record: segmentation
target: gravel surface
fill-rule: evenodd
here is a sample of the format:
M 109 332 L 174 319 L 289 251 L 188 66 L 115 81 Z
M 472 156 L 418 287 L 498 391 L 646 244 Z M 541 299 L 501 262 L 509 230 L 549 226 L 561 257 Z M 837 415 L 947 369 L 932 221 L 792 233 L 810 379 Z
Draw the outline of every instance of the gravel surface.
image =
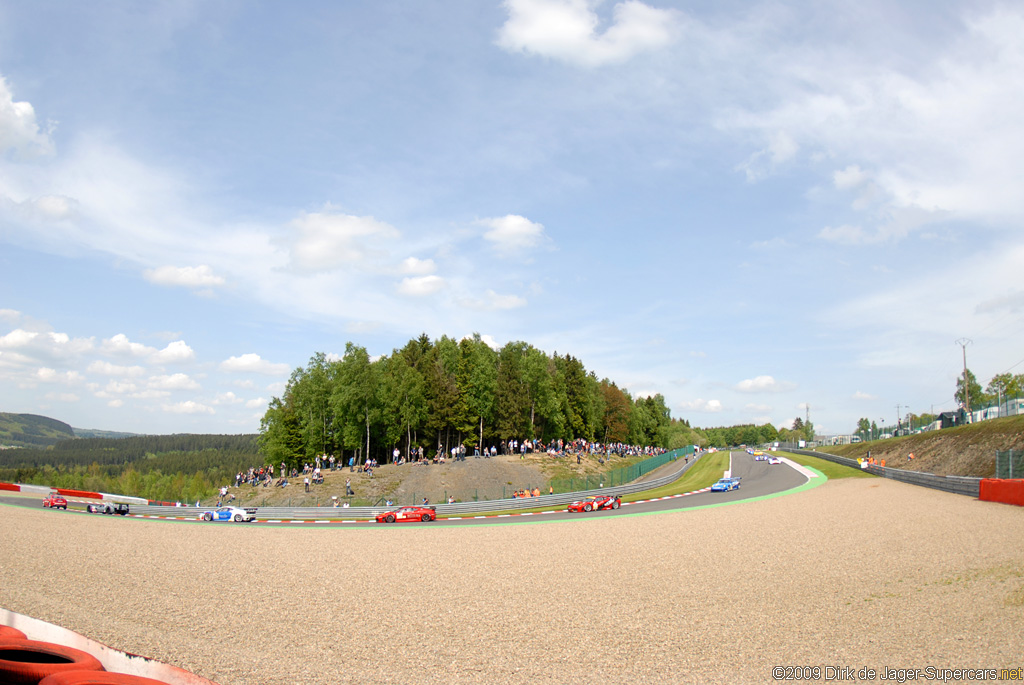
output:
M 1024 510 L 880 479 L 851 479 L 768 500 L 684 512 L 468 527 L 414 524 L 367 529 L 332 527 L 253 527 L 113 518 L 0 506 L 0 606 L 72 629 L 119 649 L 170 662 L 226 685 L 320 683 L 567 683 L 571 682 L 720 683 L 771 682 L 773 665 L 863 668 L 1019 668 L 1024 664 Z

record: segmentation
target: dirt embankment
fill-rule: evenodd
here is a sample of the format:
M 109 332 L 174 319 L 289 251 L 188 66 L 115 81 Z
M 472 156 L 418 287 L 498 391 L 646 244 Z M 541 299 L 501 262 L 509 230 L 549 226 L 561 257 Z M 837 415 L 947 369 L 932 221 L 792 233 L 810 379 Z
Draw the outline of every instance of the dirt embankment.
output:
M 229 488 L 229 493 L 235 495 L 235 504 L 258 506 L 332 506 L 336 498 L 339 503 L 349 501 L 352 506 L 373 505 L 390 498 L 398 505 L 420 503 L 425 496 L 432 503 L 442 503 L 450 495 L 458 501 L 488 500 L 511 496 L 514 490 L 544 486 L 548 479 L 538 456 L 521 460 L 518 456 L 500 456 L 485 459 L 469 456 L 465 461 L 426 465 L 408 464 L 387 464 L 373 470 L 372 475 L 359 470 L 351 471 L 346 467 L 335 471 L 323 470 L 324 484 L 310 486 L 310 492 L 306 494 L 303 474 L 290 479 L 287 487 L 242 486 Z M 346 496 L 347 480 L 355 494 Z
M 822 448 L 822 451 L 856 459 L 870 455 L 878 460 L 885 460 L 887 467 L 901 468 L 944 475 L 991 477 L 995 474 L 995 455 L 997 451 L 1024 450 L 1024 416 L 1014 416 L 953 428 L 888 439 L 834 447 Z M 914 455 L 913 460 L 909 459 L 910 454 Z

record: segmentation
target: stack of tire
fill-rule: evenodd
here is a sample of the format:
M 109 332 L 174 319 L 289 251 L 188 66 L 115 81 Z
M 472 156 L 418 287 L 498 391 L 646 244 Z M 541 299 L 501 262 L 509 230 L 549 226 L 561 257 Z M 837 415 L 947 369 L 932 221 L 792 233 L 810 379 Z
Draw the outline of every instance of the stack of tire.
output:
M 46 642 L 28 640 L 23 632 L 12 627 L 0 625 L 0 683 L 18 685 L 168 685 L 163 681 L 144 677 L 107 672 L 96 658 L 86 652 Z

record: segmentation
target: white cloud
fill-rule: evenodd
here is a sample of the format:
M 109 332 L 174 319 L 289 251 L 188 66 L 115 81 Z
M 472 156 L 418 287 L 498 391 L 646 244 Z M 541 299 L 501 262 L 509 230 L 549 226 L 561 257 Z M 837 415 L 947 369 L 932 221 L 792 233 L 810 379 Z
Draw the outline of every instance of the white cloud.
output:
M 179 340 L 169 343 L 164 349 L 154 352 L 150 357 L 150 361 L 154 363 L 169 363 L 180 362 L 190 360 L 195 358 L 195 351 L 183 341 Z
M 0 76 L 0 156 L 12 151 L 17 157 L 28 158 L 53 153 L 53 143 L 50 137 L 50 131 L 41 131 L 32 105 L 28 102 L 16 102 L 4 78 Z
M 860 400 L 873 400 L 877 399 L 877 396 L 859 391 L 856 391 L 852 396 L 853 399 Z
M 218 394 L 213 404 L 221 405 L 224 404 L 228 405 L 241 403 L 244 401 L 229 390 L 228 392 Z
M 162 405 L 163 411 L 176 414 L 215 414 L 215 410 L 211 407 L 191 400 L 181 402 L 174 404 L 166 404 Z
M 266 407 L 269 401 L 262 397 L 256 398 L 245 402 L 245 407 L 249 409 L 253 409 Z
M 499 252 L 511 252 L 531 249 L 536 247 L 546 239 L 544 226 L 529 220 L 522 216 L 509 214 L 503 217 L 481 219 L 477 223 L 491 229 L 484 234 L 484 238 L 492 243 Z
M 176 373 L 171 375 L 160 375 L 151 377 L 147 383 L 148 387 L 155 389 L 168 390 L 195 390 L 201 388 L 200 384 L 186 374 L 180 373 Z
M 679 15 L 675 11 L 657 9 L 636 0 L 628 0 L 614 4 L 612 24 L 602 33 L 598 33 L 599 18 L 593 7 L 596 3 L 586 0 L 507 0 L 504 4 L 509 13 L 509 18 L 498 33 L 497 45 L 510 52 L 519 52 L 557 59 L 581 66 L 590 67 L 625 61 L 641 52 L 661 48 L 671 43 Z
M 43 382 L 48 382 L 70 384 L 78 384 L 84 381 L 83 375 L 76 371 L 69 371 L 59 372 L 54 369 L 46 367 L 37 369 L 36 378 Z
M 796 386 L 792 383 L 776 381 L 772 376 L 764 375 L 750 379 L 746 379 L 738 383 L 735 387 L 736 390 L 747 393 L 770 392 L 779 392 L 792 389 Z
M 425 275 L 427 276 L 411 277 L 404 278 L 398 286 L 398 292 L 404 295 L 417 297 L 430 295 L 435 293 L 444 287 L 446 283 L 444 279 L 436 275 Z
M 385 254 L 392 243 L 398 240 L 400 234 L 397 229 L 372 217 L 359 217 L 326 211 L 319 213 L 304 213 L 289 224 L 296 234 L 290 248 L 292 267 L 302 271 L 329 271 L 344 266 L 359 266 L 370 257 Z
M 431 259 L 422 260 L 414 257 L 408 257 L 401 263 L 401 273 L 417 276 L 422 276 L 432 274 L 436 271 L 436 263 Z
M 723 405 L 718 399 L 705 400 L 697 397 L 697 399 L 677 405 L 681 410 L 702 413 L 720 413 L 723 409 Z
M 1024 157 L 1024 131 L 1019 124 L 1024 114 L 1024 51 L 1019 36 L 1024 34 L 1024 14 L 1018 6 L 1007 5 L 965 18 L 959 35 L 930 47 L 909 66 L 892 66 L 832 45 L 827 48 L 805 43 L 777 49 L 764 60 L 772 72 L 767 80 L 770 108 L 723 115 L 720 126 L 755 133 L 763 148 L 740 167 L 756 178 L 774 172 L 779 162 L 798 158 L 805 150 L 808 161 L 835 160 L 829 182 L 836 190 L 855 194 L 854 209 L 865 210 L 865 231 L 848 225 L 826 229 L 820 237 L 846 244 L 861 244 L 899 238 L 930 223 L 959 219 L 1012 227 L 1024 219 L 1018 180 L 1020 160 Z
M 105 361 L 94 361 L 88 366 L 87 371 L 93 373 L 101 375 L 127 377 L 134 377 L 142 375 L 144 371 L 143 367 L 137 365 L 133 366 L 116 365 Z
M 16 329 L 1 337 L 0 338 L 0 348 L 7 348 L 11 349 L 25 347 L 30 343 L 38 336 L 37 332 L 22 330 L 24 329 Z
M 247 353 L 239 356 L 233 356 L 226 360 L 220 364 L 220 369 L 224 371 L 233 372 L 243 372 L 258 373 L 268 375 L 278 375 L 290 373 L 291 369 L 287 364 L 279 363 L 275 364 L 261 358 L 260 355 L 253 353 Z
M 45 397 L 47 400 L 71 403 L 80 401 L 80 397 L 73 393 L 46 393 Z
M 144 278 L 153 284 L 168 286 L 178 286 L 190 288 L 206 288 L 224 285 L 225 278 L 215 274 L 212 268 L 206 264 L 193 267 L 178 267 L 167 265 L 152 269 L 148 269 L 143 272 Z
M 528 303 L 524 298 L 514 295 L 499 295 L 495 291 L 488 289 L 482 298 L 465 298 L 460 300 L 460 304 L 469 309 L 480 311 L 493 311 L 513 309 L 523 307 Z
M 101 351 L 108 354 L 123 355 L 128 355 L 138 357 L 147 356 L 153 354 L 156 350 L 140 343 L 131 342 L 124 334 L 117 334 L 111 338 L 102 341 L 100 347 Z

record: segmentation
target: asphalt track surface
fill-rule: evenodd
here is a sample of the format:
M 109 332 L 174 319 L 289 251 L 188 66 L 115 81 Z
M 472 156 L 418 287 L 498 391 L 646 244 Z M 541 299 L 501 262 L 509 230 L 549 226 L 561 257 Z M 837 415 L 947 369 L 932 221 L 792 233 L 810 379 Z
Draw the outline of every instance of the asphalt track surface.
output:
M 627 503 L 617 510 L 605 510 L 586 513 L 569 513 L 563 509 L 532 513 L 441 518 L 435 522 L 418 525 L 431 526 L 458 526 L 491 525 L 498 523 L 522 523 L 530 521 L 551 521 L 620 516 L 683 510 L 738 502 L 782 493 L 800 487 L 808 481 L 807 477 L 786 463 L 771 465 L 766 461 L 755 461 L 753 456 L 741 451 L 732 451 L 731 456 L 732 475 L 741 477 L 741 488 L 725 492 L 697 491 L 684 495 Z M 370 527 L 383 525 L 372 521 L 332 521 L 328 522 L 298 521 L 257 521 L 244 525 L 248 527 L 289 525 L 302 526 L 322 525 L 353 527 Z M 0 503 L 32 508 L 41 506 L 39 497 L 17 496 L 0 496 Z M 69 498 L 68 512 L 86 513 L 86 502 Z M 208 523 L 189 516 L 165 519 L 169 521 Z M 209 525 L 242 525 L 228 522 L 213 522 Z M 396 524 L 391 526 L 414 527 L 416 524 Z

